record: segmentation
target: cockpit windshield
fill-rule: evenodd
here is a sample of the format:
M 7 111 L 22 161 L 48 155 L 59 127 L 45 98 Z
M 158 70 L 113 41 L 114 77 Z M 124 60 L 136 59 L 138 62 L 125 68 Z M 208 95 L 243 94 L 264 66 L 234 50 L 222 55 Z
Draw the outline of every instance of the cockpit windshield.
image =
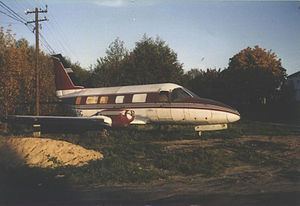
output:
M 176 102 L 180 101 L 184 99 L 193 97 L 193 96 L 190 92 L 185 90 L 186 89 L 181 88 L 177 88 L 173 90 L 171 94 L 171 100 L 172 102 Z
M 196 98 L 200 98 L 198 95 L 191 91 L 185 88 L 181 88 L 188 93 L 193 97 Z

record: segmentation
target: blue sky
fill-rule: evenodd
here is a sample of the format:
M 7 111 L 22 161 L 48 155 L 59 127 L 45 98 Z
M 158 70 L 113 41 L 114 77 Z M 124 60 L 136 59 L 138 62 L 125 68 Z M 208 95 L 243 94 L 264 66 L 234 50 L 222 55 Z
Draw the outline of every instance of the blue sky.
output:
M 70 57 L 73 62 L 78 61 L 82 66 L 87 67 L 96 63 L 96 59 L 105 55 L 105 51 L 111 42 L 118 37 L 125 42 L 125 46 L 129 49 L 134 48 L 136 42 L 140 40 L 145 33 L 151 37 L 160 36 L 178 55 L 178 59 L 184 65 L 184 69 L 198 68 L 202 69 L 211 68 L 224 68 L 228 66 L 229 58 L 248 46 L 252 47 L 256 45 L 274 51 L 282 61 L 282 65 L 287 69 L 287 73 L 290 74 L 300 70 L 300 2 L 271 2 L 223 1 L 169 0 L 81 0 L 74 1 L 67 0 L 1 0 L 29 21 L 33 16 L 23 14 L 25 9 L 31 9 L 36 6 L 41 7 L 48 5 L 48 11 L 46 15 L 49 21 L 42 23 L 42 34 L 54 50 Z M 34 35 L 23 25 L 0 14 L 0 25 L 6 27 L 11 23 L 11 28 L 18 38 L 24 37 L 34 44 Z M 48 52 L 45 47 L 42 42 L 43 51 Z

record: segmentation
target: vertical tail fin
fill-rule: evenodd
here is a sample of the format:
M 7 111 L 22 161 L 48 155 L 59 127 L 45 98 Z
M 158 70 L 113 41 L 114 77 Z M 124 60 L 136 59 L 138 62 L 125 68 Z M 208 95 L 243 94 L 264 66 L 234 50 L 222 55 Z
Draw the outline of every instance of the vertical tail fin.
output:
M 61 54 L 57 54 L 52 56 L 54 64 L 54 70 L 55 78 L 56 90 L 64 90 L 77 89 L 81 89 L 84 87 L 80 86 L 75 86 L 74 84 L 67 73 L 64 66 L 62 62 L 62 58 Z

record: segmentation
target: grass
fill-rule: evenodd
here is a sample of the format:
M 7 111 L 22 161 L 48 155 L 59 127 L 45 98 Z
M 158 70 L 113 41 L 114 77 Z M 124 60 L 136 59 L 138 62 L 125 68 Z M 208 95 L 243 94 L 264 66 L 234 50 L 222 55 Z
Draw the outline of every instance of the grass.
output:
M 86 135 L 56 135 L 50 137 L 56 139 L 62 139 L 83 146 L 83 147 L 100 151 L 104 154 L 104 159 L 100 161 L 96 161 L 92 162 L 88 165 L 78 168 L 69 167 L 52 169 L 29 168 L 25 167 L 19 168 L 6 168 L 0 173 L 2 177 L 2 184 L 10 184 L 10 181 L 18 181 L 20 177 L 25 185 L 37 184 L 41 182 L 52 185 L 59 184 L 59 182 L 70 185 L 83 185 L 87 186 L 125 184 L 148 184 L 157 181 L 167 181 L 176 176 L 180 176 L 184 177 L 196 175 L 200 175 L 204 177 L 216 177 L 222 175 L 226 169 L 245 164 L 259 167 L 264 166 L 281 167 L 285 168 L 294 167 L 298 160 L 292 159 L 284 159 L 281 154 L 290 150 L 286 144 L 267 141 L 252 140 L 241 142 L 236 140 L 242 136 L 247 135 L 291 135 L 300 134 L 295 128 L 255 122 L 242 121 L 238 123 L 231 125 L 228 130 L 215 132 L 206 132 L 200 139 L 193 131 L 192 127 L 176 126 L 164 126 L 164 128 L 154 127 L 150 128 L 146 127 L 140 127 L 132 129 L 110 131 L 109 137 L 93 137 Z M 182 139 L 208 141 L 212 139 L 218 139 L 218 143 L 214 145 L 205 147 L 200 146 L 173 150 L 168 150 L 165 145 L 158 142 L 170 142 Z M 59 180 L 54 177 L 62 173 L 65 176 Z M 289 170 L 286 174 L 289 172 L 294 175 L 294 170 Z M 0 163 L 0 167 L 4 168 L 6 166 Z

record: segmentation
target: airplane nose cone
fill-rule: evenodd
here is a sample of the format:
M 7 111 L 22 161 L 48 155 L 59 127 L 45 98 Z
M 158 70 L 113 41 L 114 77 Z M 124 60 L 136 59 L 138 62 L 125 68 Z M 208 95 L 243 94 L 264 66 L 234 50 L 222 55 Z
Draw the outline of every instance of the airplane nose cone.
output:
M 231 113 L 227 113 L 227 118 L 228 122 L 235 122 L 239 120 L 240 120 L 240 114 L 239 113 L 235 114 Z

